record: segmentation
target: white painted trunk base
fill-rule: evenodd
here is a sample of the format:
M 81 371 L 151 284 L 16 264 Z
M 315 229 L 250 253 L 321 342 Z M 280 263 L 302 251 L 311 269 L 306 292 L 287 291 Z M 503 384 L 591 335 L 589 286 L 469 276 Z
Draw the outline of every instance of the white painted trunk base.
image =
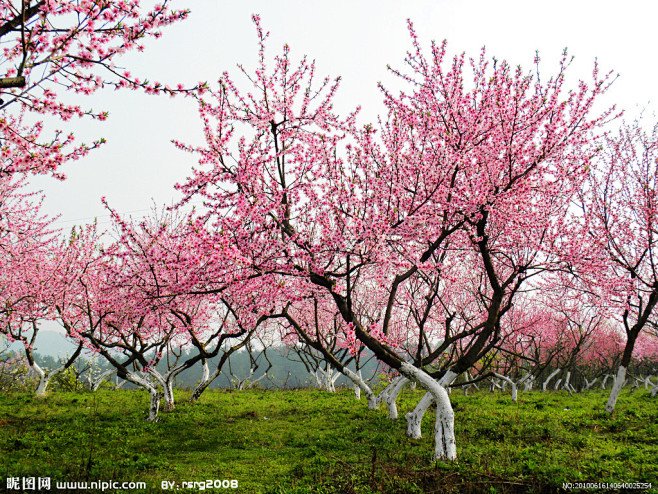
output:
M 163 388 L 164 392 L 164 411 L 171 411 L 175 408 L 173 390 L 173 380 L 167 380 Z
M 415 407 L 413 411 L 406 414 L 407 424 L 407 435 L 415 439 L 420 439 L 422 436 L 421 428 L 422 418 L 426 411 L 433 401 L 431 393 L 427 392 Z
M 158 414 L 161 400 L 162 394 L 156 391 L 151 393 L 151 399 L 149 411 L 149 416 L 147 420 L 150 422 L 155 422 L 159 420 Z
M 585 385 L 584 389 L 587 391 L 588 390 L 598 381 L 598 377 L 597 377 L 590 382 L 589 380 L 585 379 Z
M 57 368 L 50 372 L 46 372 L 35 362 L 31 367 L 37 374 L 39 378 L 39 383 L 35 391 L 35 396 L 40 397 L 44 397 L 46 394 L 47 388 L 51 381 L 53 377 L 62 372 L 67 368 L 63 365 Z
M 447 385 L 457 377 L 453 372 L 449 371 L 443 376 L 440 383 L 435 380 L 423 371 L 403 361 L 400 370 L 408 379 L 417 381 L 422 386 L 426 388 L 431 395 L 436 404 L 436 413 L 434 433 L 435 443 L 434 459 L 439 460 L 456 460 L 457 456 L 456 451 L 456 444 L 454 432 L 454 413 L 450 401 L 448 393 L 443 385 Z M 415 417 L 419 420 L 423 415 Z
M 342 373 L 347 377 L 354 383 L 355 387 L 355 395 L 358 388 L 359 392 L 357 395 L 357 399 L 360 399 L 360 393 L 361 391 L 366 395 L 368 404 L 368 409 L 373 410 L 377 409 L 379 403 L 375 395 L 370 387 L 365 381 L 362 377 L 361 372 L 355 373 L 348 368 L 344 367 Z
M 113 368 L 104 372 L 94 381 L 90 381 L 89 386 L 90 384 L 90 390 L 93 391 L 97 391 L 100 386 L 104 380 L 110 376 L 111 374 L 115 372 Z
M 397 420 L 398 416 L 396 401 L 398 396 L 405 384 L 409 381 L 406 377 L 402 377 L 402 379 L 398 380 L 394 387 L 391 390 L 384 398 L 388 411 L 389 415 L 389 419 L 393 420 Z
M 606 403 L 605 411 L 611 414 L 613 413 L 619 394 L 625 382 L 626 378 L 626 373 L 627 369 L 620 365 L 616 376 L 614 380 L 612 388 L 607 404 Z
M 319 368 L 312 374 L 315 378 L 318 388 L 332 393 L 336 392 L 335 386 L 335 382 L 340 377 L 340 373 L 330 368 L 326 370 Z

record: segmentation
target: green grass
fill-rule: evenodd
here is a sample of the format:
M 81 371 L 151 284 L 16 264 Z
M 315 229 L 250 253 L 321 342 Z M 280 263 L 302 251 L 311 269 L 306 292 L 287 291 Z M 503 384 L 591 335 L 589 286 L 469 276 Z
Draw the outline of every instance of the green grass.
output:
M 151 492 L 160 492 L 161 481 L 238 480 L 239 488 L 218 491 L 249 493 L 291 493 L 558 492 L 564 482 L 652 482 L 655 490 L 658 486 L 658 402 L 641 389 L 630 395 L 624 390 L 612 418 L 602 411 L 608 394 L 592 392 L 571 397 L 560 393 L 521 393 L 517 404 L 508 395 L 480 393 L 465 397 L 456 391 L 451 397 L 455 411 L 458 463 L 431 462 L 433 413 L 428 413 L 423 424 L 424 439 L 414 440 L 406 438 L 404 415 L 421 398 L 422 392 L 403 391 L 398 402 L 400 421 L 389 421 L 384 410 L 368 411 L 364 400 L 357 402 L 349 390 L 333 394 L 314 390 L 282 391 L 206 392 L 197 404 L 186 403 L 187 393 L 176 393 L 177 405 L 174 411 L 162 414 L 159 423 L 146 423 L 148 394 L 137 391 L 100 391 L 96 393 L 53 393 L 41 400 L 22 393 L 0 396 L 0 489 L 5 487 L 5 477 L 51 477 L 53 481 L 144 481 Z

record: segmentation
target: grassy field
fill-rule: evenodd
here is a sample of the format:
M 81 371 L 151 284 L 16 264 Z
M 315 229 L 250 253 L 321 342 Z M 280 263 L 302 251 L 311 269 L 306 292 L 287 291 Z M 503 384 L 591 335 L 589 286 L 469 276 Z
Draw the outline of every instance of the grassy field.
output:
M 54 393 L 41 400 L 25 394 L 0 395 L 0 490 L 6 487 L 5 478 L 51 477 L 53 493 L 56 481 L 144 481 L 148 489 L 125 492 L 162 492 L 162 482 L 207 481 L 237 481 L 238 488 L 216 488 L 212 492 L 268 493 L 402 493 L 559 492 L 564 482 L 651 482 L 654 489 L 634 492 L 658 492 L 658 401 L 641 389 L 632 394 L 624 390 L 612 418 L 602 411 L 607 394 L 597 391 L 571 397 L 564 393 L 521 393 L 516 404 L 506 395 L 482 392 L 466 397 L 456 391 L 451 397 L 455 411 L 458 463 L 431 462 L 433 413 L 428 413 L 423 424 L 424 439 L 412 441 L 405 436 L 405 415 L 422 395 L 422 391 L 403 391 L 399 401 L 400 421 L 389 421 L 384 410 L 370 411 L 347 390 L 332 394 L 316 390 L 280 391 L 253 390 L 240 392 L 208 391 L 197 404 L 186 403 L 187 392 L 176 392 L 177 406 L 154 424 L 145 421 L 149 395 L 139 391 L 101 391 L 94 393 Z M 591 489 L 586 492 L 620 492 L 616 489 Z M 200 492 L 199 483 L 192 489 L 181 489 L 177 492 Z

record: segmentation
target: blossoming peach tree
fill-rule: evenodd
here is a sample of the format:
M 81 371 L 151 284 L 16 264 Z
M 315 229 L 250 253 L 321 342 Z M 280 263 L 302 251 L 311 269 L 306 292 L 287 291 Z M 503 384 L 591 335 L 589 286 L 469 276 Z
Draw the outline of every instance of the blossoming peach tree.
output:
M 0 174 L 10 174 L 18 172 L 47 173 L 64 178 L 59 167 L 65 161 L 83 156 L 92 148 L 100 144 L 101 140 L 90 144 L 76 143 L 72 133 L 56 127 L 57 121 L 67 121 L 73 118 L 87 117 L 103 120 L 108 116 L 105 112 L 88 109 L 83 98 L 63 97 L 62 91 L 75 95 L 89 95 L 104 87 L 142 89 L 150 93 L 182 91 L 182 87 L 173 88 L 161 83 L 140 79 L 116 64 L 120 55 L 136 50 L 142 50 L 144 41 L 150 37 L 160 37 L 161 28 L 185 18 L 188 11 L 169 10 L 169 0 L 147 7 L 139 0 L 92 1 L 88 0 L 3 0 L 0 4 L 0 36 L 3 46 L 0 59 Z
M 249 261 L 250 271 L 277 278 L 272 290 L 295 283 L 298 295 L 293 304 L 318 289 L 333 303 L 353 338 L 368 347 L 381 361 L 427 389 L 430 401 L 436 401 L 435 458 L 456 459 L 453 414 L 445 387 L 490 351 L 500 337 L 501 319 L 527 280 L 561 263 L 556 253 L 569 215 L 570 200 L 587 175 L 589 164 L 595 152 L 590 139 L 610 112 L 593 117 L 593 102 L 605 91 L 610 79 L 595 68 L 591 85 L 580 80 L 575 90 L 565 92 L 566 53 L 555 76 L 545 81 L 504 62 L 487 60 L 484 50 L 478 59 L 467 61 L 463 55 L 448 59 L 446 44 L 432 44 L 429 56 L 424 53 L 411 24 L 412 49 L 405 60 L 409 72 L 395 71 L 409 88 L 397 95 L 381 87 L 388 116 L 377 125 L 357 126 L 355 112 L 342 119 L 335 113 L 332 101 L 340 80 L 316 82 L 315 65 L 305 59 L 294 65 L 287 47 L 271 61 L 265 56 L 266 35 L 254 16 L 260 42 L 258 67 L 252 75 L 245 71 L 248 89 L 243 92 L 226 72 L 215 87 L 198 97 L 207 144 L 200 147 L 179 146 L 200 155 L 200 165 L 180 188 L 187 200 L 201 196 L 207 209 L 202 221 L 217 235 L 218 248 L 225 249 L 227 241 Z M 432 367 L 441 353 L 440 334 L 427 333 L 428 347 L 412 356 L 401 340 L 405 307 L 401 302 L 403 287 L 428 273 L 439 276 L 440 289 L 479 299 L 478 312 L 467 322 L 469 342 L 457 359 Z M 378 310 L 361 313 L 364 298 L 380 303 Z M 468 261 L 468 267 L 447 269 L 460 258 Z
M 26 194 L 24 187 L 27 174 L 49 174 L 63 180 L 62 166 L 66 161 L 78 159 L 102 143 L 102 138 L 90 144 L 78 143 L 72 133 L 61 128 L 61 124 L 74 118 L 106 119 L 107 113 L 86 108 L 85 97 L 104 87 L 140 89 L 148 93 L 174 93 L 187 91 L 181 86 L 171 87 L 135 77 L 115 63 L 122 54 L 142 49 L 145 39 L 160 36 L 160 29 L 185 18 L 188 11 L 170 9 L 168 0 L 147 7 L 139 0 L 94 1 L 86 0 L 2 0 L 0 5 L 0 128 L 0 289 L 3 298 L 0 316 L 9 323 L 2 326 L 4 334 L 23 340 L 29 355 L 41 320 L 53 317 L 52 294 L 45 293 L 55 288 L 47 270 L 57 264 L 58 253 L 65 243 L 56 241 L 51 219 L 40 213 L 40 194 Z M 25 325 L 33 327 L 31 337 L 26 335 Z M 43 379 L 40 389 L 46 390 Z M 40 371 L 28 357 L 34 369 Z
M 649 129 L 644 129 L 640 121 L 624 124 L 616 135 L 608 134 L 604 140 L 598 170 L 590 176 L 582 198 L 583 212 L 583 235 L 596 249 L 593 253 L 593 257 L 601 268 L 584 276 L 589 285 L 606 287 L 610 293 L 611 303 L 617 310 L 617 319 L 622 325 L 626 340 L 610 395 L 605 409 L 609 414 L 613 412 L 636 346 L 642 335 L 656 329 L 656 306 L 658 302 L 658 278 L 656 268 L 658 262 L 656 244 L 658 217 L 658 204 L 656 194 L 656 187 L 658 179 L 658 123 Z

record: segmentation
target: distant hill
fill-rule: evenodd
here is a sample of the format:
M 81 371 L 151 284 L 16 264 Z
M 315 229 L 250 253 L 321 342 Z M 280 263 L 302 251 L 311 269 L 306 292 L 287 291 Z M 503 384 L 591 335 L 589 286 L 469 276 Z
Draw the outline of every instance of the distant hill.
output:
M 255 380 L 262 376 L 268 366 L 267 359 L 272 363 L 272 367 L 267 373 L 267 379 L 259 379 L 259 386 L 269 388 L 289 388 L 313 386 L 315 381 L 298 357 L 286 347 L 274 346 L 267 349 L 267 357 L 261 356 L 261 351 L 255 351 L 253 358 L 259 361 L 260 365 L 251 378 Z M 34 349 L 35 360 L 41 365 L 51 368 L 62 358 L 72 354 L 76 347 L 54 323 L 49 327 L 45 325 L 40 329 Z M 247 351 L 241 350 L 232 355 L 223 368 L 222 373 L 210 387 L 230 388 L 232 379 L 242 379 L 250 376 L 251 360 Z M 176 378 L 176 387 L 193 388 L 201 378 L 202 370 L 199 362 Z M 363 378 L 370 379 L 379 373 L 379 367 L 376 360 L 372 359 L 363 369 Z M 22 344 L 16 341 L 9 348 L 11 352 L 23 353 Z M 208 361 L 211 373 L 215 368 L 221 356 L 217 356 Z M 350 386 L 349 380 L 342 375 L 335 384 L 339 386 Z M 156 366 L 161 373 L 166 372 L 167 357 Z M 102 369 L 108 369 L 112 366 L 99 356 L 98 363 Z M 88 358 L 84 351 L 79 362 Z M 0 343 L 0 349 L 4 346 Z
M 45 356 L 50 356 L 55 357 L 68 355 L 75 350 L 75 346 L 66 338 L 63 331 L 56 328 L 45 328 L 40 330 L 36 340 L 36 343 L 34 348 L 35 352 Z M 15 342 L 9 347 L 11 351 L 18 352 L 22 352 L 22 343 Z

